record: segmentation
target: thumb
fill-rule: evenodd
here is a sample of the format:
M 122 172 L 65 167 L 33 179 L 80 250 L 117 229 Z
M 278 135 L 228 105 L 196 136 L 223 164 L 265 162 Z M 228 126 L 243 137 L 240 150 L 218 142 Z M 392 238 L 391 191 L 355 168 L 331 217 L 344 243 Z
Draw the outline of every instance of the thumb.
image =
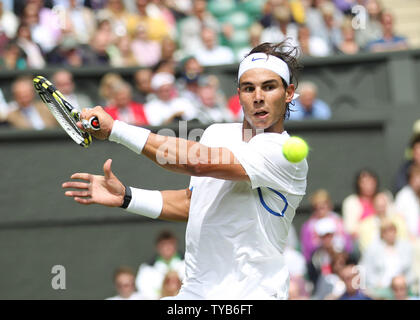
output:
M 105 178 L 108 179 L 112 177 L 113 175 L 113 174 L 111 170 L 112 159 L 108 159 L 104 164 L 103 169 Z

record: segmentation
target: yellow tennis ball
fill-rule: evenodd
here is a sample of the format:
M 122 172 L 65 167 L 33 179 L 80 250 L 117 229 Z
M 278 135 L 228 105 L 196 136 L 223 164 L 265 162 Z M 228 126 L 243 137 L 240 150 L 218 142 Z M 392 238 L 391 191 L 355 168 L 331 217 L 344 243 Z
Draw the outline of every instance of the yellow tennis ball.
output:
M 286 141 L 283 146 L 283 153 L 286 159 L 291 162 L 293 163 L 297 163 L 301 161 L 306 158 L 308 154 L 309 148 L 306 142 L 302 138 L 295 136 L 293 136 L 286 140 Z

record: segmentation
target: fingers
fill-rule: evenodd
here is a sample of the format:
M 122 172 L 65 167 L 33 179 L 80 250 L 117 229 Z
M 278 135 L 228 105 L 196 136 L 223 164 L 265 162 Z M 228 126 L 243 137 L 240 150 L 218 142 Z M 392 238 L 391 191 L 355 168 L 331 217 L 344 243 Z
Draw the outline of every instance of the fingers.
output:
M 111 169 L 112 159 L 108 159 L 104 164 L 103 169 L 105 178 L 108 179 L 113 175 Z
M 71 179 L 78 179 L 85 180 L 90 182 L 92 178 L 92 175 L 88 173 L 76 173 L 71 176 Z
M 77 202 L 81 204 L 88 205 L 92 204 L 94 203 L 92 199 L 90 198 L 82 198 L 76 197 L 73 199 Z
M 65 188 L 85 189 L 87 189 L 89 188 L 89 184 L 84 182 L 80 182 L 70 181 L 71 182 L 66 182 L 62 184 L 62 187 Z
M 65 194 L 66 196 L 71 197 L 89 197 L 91 196 L 91 192 L 89 191 L 66 191 Z

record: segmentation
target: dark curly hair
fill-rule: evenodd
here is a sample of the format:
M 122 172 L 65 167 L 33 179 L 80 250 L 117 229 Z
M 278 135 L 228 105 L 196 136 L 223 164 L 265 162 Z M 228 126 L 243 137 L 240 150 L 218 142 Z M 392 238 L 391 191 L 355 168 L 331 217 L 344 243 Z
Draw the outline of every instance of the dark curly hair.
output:
M 298 58 L 300 54 L 299 48 L 291 45 L 288 41 L 287 39 L 279 43 L 270 43 L 266 42 L 259 45 L 253 48 L 244 58 L 254 53 L 265 53 L 279 58 L 285 62 L 288 66 L 290 75 L 289 83 L 294 85 L 296 90 L 298 86 L 298 72 L 304 67 L 299 63 Z M 286 119 L 290 116 L 290 104 L 294 105 L 293 101 L 286 104 L 286 109 L 284 117 Z M 282 78 L 282 82 L 285 89 L 288 87 L 287 83 Z

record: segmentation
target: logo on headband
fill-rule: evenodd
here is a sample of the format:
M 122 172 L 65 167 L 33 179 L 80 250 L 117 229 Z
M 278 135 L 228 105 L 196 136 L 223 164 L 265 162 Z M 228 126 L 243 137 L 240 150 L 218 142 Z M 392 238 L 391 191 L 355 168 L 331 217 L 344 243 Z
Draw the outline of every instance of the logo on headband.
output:
M 257 58 L 253 57 L 251 61 L 253 61 L 262 60 L 266 58 Z

